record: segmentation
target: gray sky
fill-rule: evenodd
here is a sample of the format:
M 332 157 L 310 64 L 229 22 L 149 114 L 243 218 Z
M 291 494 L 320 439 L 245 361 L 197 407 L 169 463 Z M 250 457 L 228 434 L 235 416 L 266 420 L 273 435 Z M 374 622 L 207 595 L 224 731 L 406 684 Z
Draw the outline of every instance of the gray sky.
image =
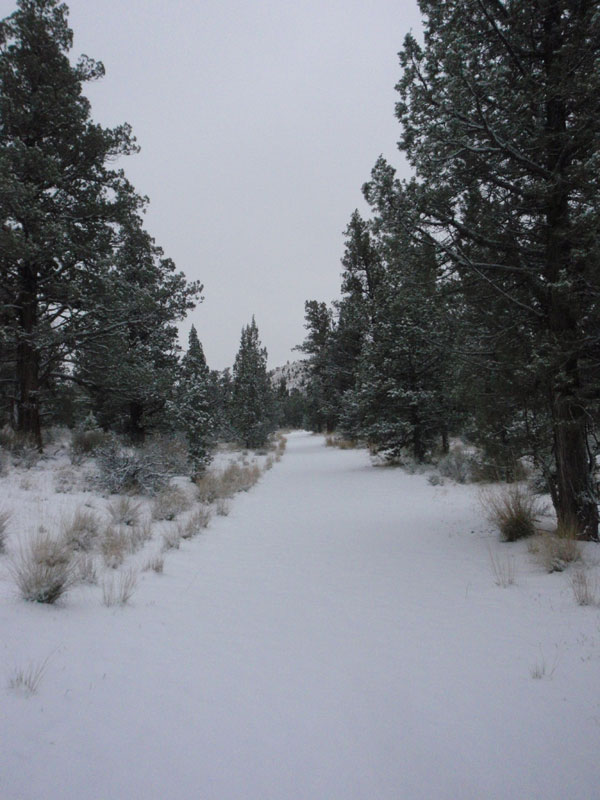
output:
M 151 199 L 145 227 L 188 278 L 203 281 L 205 299 L 181 328 L 184 343 L 191 323 L 195 324 L 210 366 L 220 369 L 233 364 L 242 328 L 254 313 L 271 368 L 299 357 L 289 350 L 304 339 L 304 300 L 330 300 L 338 296 L 344 231 L 354 207 L 363 207 L 360 189 L 380 152 L 403 172 L 401 157 L 395 146 L 400 131 L 394 116 L 395 86 L 400 74 L 397 55 L 407 31 L 420 29 L 417 0 L 73 0 L 67 3 L 75 36 L 73 55 L 84 53 L 105 63 L 106 78 L 85 88 L 95 120 L 107 126 L 129 121 L 143 151 L 123 161 L 123 167 L 136 189 Z M 1 17 L 13 12 L 16 3 L 0 0 Z

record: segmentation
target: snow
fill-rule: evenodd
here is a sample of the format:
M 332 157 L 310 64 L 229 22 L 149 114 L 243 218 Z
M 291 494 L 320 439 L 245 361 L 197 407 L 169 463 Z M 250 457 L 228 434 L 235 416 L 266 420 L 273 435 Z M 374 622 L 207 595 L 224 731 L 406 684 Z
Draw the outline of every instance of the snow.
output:
M 0 688 L 0 799 L 5 800 L 118 800 L 125 798 L 188 800 L 380 800 L 528 798 L 587 800 L 597 795 L 600 778 L 600 611 L 576 606 L 567 573 L 547 575 L 522 544 L 501 544 L 482 516 L 476 486 L 430 486 L 426 477 L 391 468 L 373 468 L 365 451 L 326 448 L 322 438 L 299 432 L 289 436 L 286 453 L 249 493 L 236 495 L 228 517 L 215 517 L 206 532 L 166 554 L 164 575 L 140 572 L 138 588 L 128 606 L 106 608 L 98 586 L 75 587 L 56 607 L 30 604 L 18 598 L 1 557 L 0 652 L 7 681 Z M 4 508 L 13 507 L 8 549 L 14 550 L 21 521 L 33 526 L 35 514 L 51 521 L 84 495 L 53 494 L 47 466 L 29 471 L 29 491 L 17 486 L 25 478 L 14 473 L 2 480 Z M 48 660 L 37 694 L 27 697 L 8 688 L 7 679 L 15 669 Z M 489 547 L 501 557 L 513 554 L 517 571 L 515 586 L 497 587 L 490 566 Z M 596 551 L 590 544 L 585 555 L 594 560 Z

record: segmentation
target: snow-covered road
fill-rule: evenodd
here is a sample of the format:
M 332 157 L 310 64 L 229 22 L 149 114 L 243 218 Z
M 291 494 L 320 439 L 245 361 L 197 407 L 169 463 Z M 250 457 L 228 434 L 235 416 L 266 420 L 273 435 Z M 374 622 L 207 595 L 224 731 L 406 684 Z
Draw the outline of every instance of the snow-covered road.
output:
M 567 800 L 591 800 L 600 794 L 600 612 L 575 606 L 565 575 L 546 575 L 530 563 L 524 546 L 512 549 L 522 563 L 515 587 L 497 588 L 489 566 L 489 542 L 494 540 L 482 518 L 474 487 L 429 485 L 425 477 L 370 465 L 366 452 L 325 448 L 321 437 L 293 433 L 283 459 L 249 494 L 236 496 L 230 516 L 215 519 L 205 534 L 167 556 L 164 576 L 145 572 L 130 607 L 107 610 L 86 588 L 71 593 L 60 609 L 26 604 L 3 590 L 0 624 L 6 666 L 52 654 L 38 695 L 26 699 L 4 691 L 0 724 L 0 799 L 5 800 L 466 800 Z M 543 679 L 531 678 L 536 665 L 546 669 Z

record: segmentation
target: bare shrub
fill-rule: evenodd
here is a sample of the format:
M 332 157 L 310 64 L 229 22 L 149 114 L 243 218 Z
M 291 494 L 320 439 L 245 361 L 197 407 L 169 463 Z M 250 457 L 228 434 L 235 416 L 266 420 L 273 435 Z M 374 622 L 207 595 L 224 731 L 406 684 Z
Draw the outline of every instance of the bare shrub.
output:
M 135 502 L 129 497 L 120 497 L 108 505 L 108 509 L 111 519 L 114 524 L 119 524 L 133 527 L 139 524 L 140 518 L 140 504 Z
M 596 606 L 600 604 L 600 598 L 598 588 L 598 581 L 592 579 L 587 571 L 583 569 L 577 569 L 571 576 L 571 585 L 577 604 L 581 606 Z
M 76 579 L 71 553 L 63 540 L 53 538 L 43 529 L 27 541 L 11 561 L 9 568 L 23 599 L 33 602 L 53 604 L 72 586 Z
M 102 535 L 100 547 L 103 558 L 106 566 L 112 569 L 118 568 L 123 562 L 126 554 L 130 551 L 131 541 L 128 532 L 113 526 L 108 526 Z
M 508 554 L 501 554 L 495 551 L 490 546 L 489 550 L 490 564 L 496 585 L 505 588 L 515 583 L 515 567 L 514 558 Z
M 543 532 L 538 539 L 538 556 L 544 568 L 550 573 L 563 571 L 568 565 L 581 559 L 581 552 L 579 543 L 577 539 L 578 533 L 576 524 L 560 524 L 554 532 Z
M 190 539 L 208 526 L 212 515 L 210 509 L 206 507 L 203 507 L 192 514 L 185 524 L 178 526 L 179 535 L 183 539 Z
M 20 693 L 27 697 L 36 694 L 46 669 L 49 658 L 48 656 L 43 662 L 37 664 L 31 663 L 28 666 L 15 669 L 10 676 L 8 682 L 9 689 Z
M 535 535 L 536 529 L 536 523 L 542 511 L 536 498 L 520 485 L 515 484 L 496 491 L 489 491 L 481 494 L 481 500 L 489 521 L 499 529 L 503 539 L 510 542 Z
M 131 598 L 137 586 L 137 571 L 130 569 L 117 574 L 118 575 L 105 579 L 102 584 L 103 604 L 108 607 L 119 605 L 121 606 L 126 605 Z
M 162 464 L 169 475 L 189 475 L 190 471 L 190 465 L 188 447 L 184 437 L 178 434 L 170 435 L 155 434 L 147 440 L 142 449 L 154 462 Z
M 164 566 L 164 557 L 161 555 L 155 555 L 147 561 L 144 567 L 144 571 L 148 571 L 151 570 L 158 574 L 162 574 Z
M 181 540 L 180 532 L 176 529 L 170 530 L 163 534 L 163 551 L 167 551 L 171 549 L 179 549 Z
M 63 533 L 64 541 L 70 549 L 89 552 L 95 545 L 99 535 L 99 521 L 94 513 L 79 509 L 74 512 L 73 516 L 70 520 L 63 523 Z
M 241 466 L 235 463 L 230 465 L 225 470 L 222 475 L 222 479 L 225 490 L 224 497 L 232 497 L 236 492 L 247 491 L 259 480 L 261 474 L 260 467 L 256 464 L 245 466 Z
M 6 539 L 7 535 L 7 528 L 8 522 L 11 516 L 11 512 L 7 510 L 2 510 L 0 513 L 0 553 L 5 552 Z
M 178 487 L 174 486 L 170 487 L 166 487 L 157 494 L 154 500 L 152 514 L 155 519 L 160 520 L 172 520 L 179 514 L 187 510 L 190 506 L 190 502 L 184 491 Z
M 229 501 L 225 498 L 219 498 L 216 502 L 215 509 L 218 516 L 228 516 L 231 509 L 231 505 Z

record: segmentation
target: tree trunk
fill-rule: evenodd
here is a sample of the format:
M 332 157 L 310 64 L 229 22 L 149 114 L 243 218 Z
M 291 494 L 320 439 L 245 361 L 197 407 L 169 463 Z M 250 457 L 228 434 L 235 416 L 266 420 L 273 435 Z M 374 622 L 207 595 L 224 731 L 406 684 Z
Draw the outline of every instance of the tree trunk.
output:
M 16 354 L 16 427 L 19 432 L 30 437 L 41 452 L 42 446 L 41 425 L 39 409 L 39 354 L 35 341 L 37 318 L 37 292 L 35 271 L 27 266 L 23 266 L 20 273 L 21 289 L 17 302 L 19 327 Z
M 145 429 L 142 424 L 142 420 L 144 409 L 143 405 L 136 401 L 131 401 L 129 404 L 129 417 L 127 429 L 127 433 L 133 444 L 138 445 L 143 443 L 145 439 Z

